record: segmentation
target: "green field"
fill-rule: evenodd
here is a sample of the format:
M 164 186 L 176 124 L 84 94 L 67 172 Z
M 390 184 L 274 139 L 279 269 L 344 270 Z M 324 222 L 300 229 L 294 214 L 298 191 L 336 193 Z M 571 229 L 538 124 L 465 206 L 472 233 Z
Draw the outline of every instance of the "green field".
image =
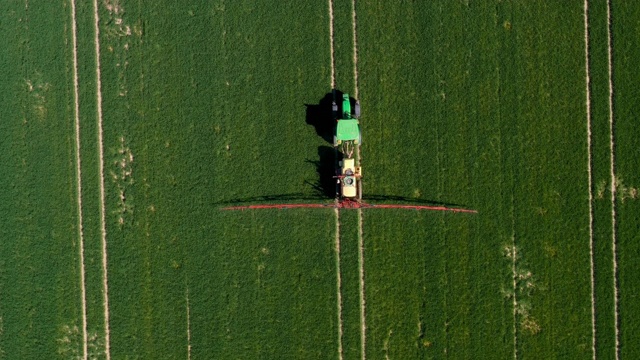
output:
M 257 1 L 136 1 L 128 0 L 32 2 L 10 0 L 0 6 L 0 185 L 4 190 L 0 195 L 0 359 L 58 358 L 137 359 L 459 359 L 545 359 L 638 358 L 639 223 L 640 135 L 635 119 L 640 5 L 629 2 L 460 1 L 396 2 L 373 0 L 286 3 Z M 365 199 L 375 203 L 412 202 L 477 209 L 477 214 L 371 209 L 361 210 L 301 209 L 225 212 L 224 205 L 287 202 L 332 203 L 334 153 L 329 140 L 333 130 L 327 101 L 334 81 L 336 89 L 360 98 L 364 144 L 360 149 Z M 588 37 L 585 33 L 585 4 L 588 8 Z

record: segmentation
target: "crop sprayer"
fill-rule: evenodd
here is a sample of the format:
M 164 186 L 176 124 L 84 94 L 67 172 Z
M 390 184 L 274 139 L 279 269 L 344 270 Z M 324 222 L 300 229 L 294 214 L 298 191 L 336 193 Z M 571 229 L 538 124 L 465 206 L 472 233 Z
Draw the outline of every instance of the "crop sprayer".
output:
M 336 156 L 335 172 L 336 186 L 336 197 L 333 203 L 291 203 L 269 204 L 258 204 L 238 206 L 229 206 L 221 209 L 226 210 L 273 209 L 318 208 L 358 209 L 375 208 L 381 209 L 386 208 L 443 211 L 467 213 L 477 213 L 476 210 L 445 206 L 438 206 L 422 204 L 416 204 L 414 200 L 412 204 L 373 204 L 362 201 L 362 170 L 357 158 L 360 151 L 356 151 L 362 143 L 362 135 L 359 121 L 360 115 L 360 104 L 358 100 L 350 98 L 349 94 L 344 93 L 338 104 L 336 97 L 336 90 L 333 89 L 332 118 L 326 120 L 335 122 L 335 132 L 333 136 L 333 146 L 337 155 L 341 154 L 341 160 L 337 160 L 340 156 Z

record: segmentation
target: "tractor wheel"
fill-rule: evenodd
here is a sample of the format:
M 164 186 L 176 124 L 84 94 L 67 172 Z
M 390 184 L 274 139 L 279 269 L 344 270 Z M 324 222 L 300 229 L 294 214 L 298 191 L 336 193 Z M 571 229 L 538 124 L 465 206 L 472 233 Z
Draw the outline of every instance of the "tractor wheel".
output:
M 334 119 L 336 119 L 338 114 L 338 106 L 334 100 L 332 103 L 332 115 Z
M 358 119 L 360 116 L 360 105 L 359 101 L 356 101 L 354 108 L 354 118 Z
M 336 135 L 334 135 L 333 138 L 333 145 L 334 147 L 338 147 L 339 143 L 338 145 L 338 141 Z

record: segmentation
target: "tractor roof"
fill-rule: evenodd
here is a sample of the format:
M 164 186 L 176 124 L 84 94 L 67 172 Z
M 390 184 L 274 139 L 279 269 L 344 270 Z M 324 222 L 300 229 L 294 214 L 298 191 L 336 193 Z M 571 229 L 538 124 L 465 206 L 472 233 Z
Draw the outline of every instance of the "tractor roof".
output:
M 343 94 L 342 109 L 343 117 L 350 119 L 351 117 L 351 106 L 349 94 L 344 93 L 346 94 Z
M 345 141 L 354 140 L 358 139 L 359 135 L 359 129 L 358 120 L 354 119 L 342 119 L 337 122 L 337 127 L 336 134 L 337 140 Z

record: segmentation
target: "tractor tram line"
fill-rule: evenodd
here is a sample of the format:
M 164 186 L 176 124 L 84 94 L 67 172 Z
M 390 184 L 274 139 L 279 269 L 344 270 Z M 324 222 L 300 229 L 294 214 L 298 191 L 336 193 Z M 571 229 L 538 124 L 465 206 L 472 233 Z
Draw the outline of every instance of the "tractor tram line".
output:
M 79 246 L 80 280 L 82 312 L 81 316 L 82 320 L 82 359 L 87 359 L 88 347 L 87 320 L 86 280 L 84 249 L 83 215 L 82 204 L 82 188 L 81 153 L 79 102 L 78 56 L 77 51 L 77 25 L 75 0 L 71 0 L 70 5 L 72 29 L 73 70 L 74 94 L 74 120 L 75 140 L 76 174 L 77 199 L 78 211 L 78 228 Z
M 94 356 L 90 351 L 103 351 L 88 343 L 95 341 L 97 335 L 89 336 L 88 304 L 87 295 L 87 274 L 88 264 L 85 257 L 86 237 L 85 230 L 90 226 L 86 226 L 85 221 L 92 216 L 85 217 L 86 210 L 82 194 L 85 190 L 82 171 L 83 165 L 81 160 L 82 154 L 81 113 L 81 100 L 82 92 L 80 91 L 79 72 L 84 70 L 79 66 L 78 51 L 78 25 L 76 0 L 70 0 L 71 42 L 73 66 L 74 135 L 75 139 L 75 163 L 78 215 L 78 225 L 80 276 L 82 336 L 82 348 L 78 358 L 86 359 Z M 93 9 L 93 27 L 94 37 L 92 42 L 95 54 L 95 97 L 97 130 L 97 156 L 99 163 L 99 206 L 100 238 L 102 277 L 102 288 L 104 319 L 104 353 L 105 359 L 110 360 L 109 319 L 109 312 L 107 280 L 107 253 L 106 240 L 104 166 L 104 151 L 102 127 L 102 105 L 100 55 L 100 29 L 99 6 L 98 0 L 93 0 Z M 82 46 L 89 45 L 85 42 Z
M 595 294 L 594 248 L 594 234 L 593 185 L 592 132 L 591 97 L 591 84 L 589 56 L 589 17 L 588 0 L 585 0 L 583 6 L 584 28 L 585 54 L 585 94 L 587 138 L 587 155 L 588 183 L 589 195 L 588 199 L 589 203 L 588 209 L 589 213 L 589 244 L 590 266 L 591 302 L 591 323 L 592 339 L 591 343 L 592 359 L 596 360 L 596 317 Z
M 358 293 L 357 299 L 348 297 L 347 301 L 353 301 L 355 306 L 357 300 L 358 313 L 346 314 L 349 323 L 358 324 L 359 337 L 355 332 L 347 337 L 352 339 L 359 338 L 361 358 L 365 360 L 364 345 L 365 324 L 364 319 L 364 275 L 363 266 L 364 262 L 362 230 L 362 205 L 361 168 L 359 164 L 359 160 L 361 137 L 361 131 L 359 123 L 360 111 L 359 101 L 354 99 L 347 93 L 340 92 L 334 88 L 332 92 L 332 117 L 336 124 L 336 130 L 333 141 L 336 176 L 336 189 L 334 203 L 338 215 L 340 208 L 357 209 L 357 218 L 346 216 L 347 222 L 352 223 L 357 222 L 357 233 L 336 234 L 338 238 L 346 236 L 349 241 L 347 247 L 357 252 L 357 263 L 353 263 L 354 267 L 349 269 L 354 275 L 353 291 Z M 340 284 L 340 292 L 344 286 Z M 341 250 L 337 244 L 337 251 Z M 335 217 L 339 221 L 339 215 Z M 349 268 L 348 263 L 347 266 L 341 268 Z M 341 331 L 341 337 L 345 335 Z M 339 223 L 337 227 L 339 231 Z
M 340 198 L 340 186 L 338 181 L 335 188 L 334 211 L 336 220 L 335 235 L 336 270 L 337 284 L 337 295 L 338 317 L 338 347 L 339 359 L 343 360 L 343 347 L 342 343 L 343 339 L 343 320 L 342 307 L 343 303 L 342 296 L 342 289 L 341 266 L 340 252 L 341 246 L 340 242 L 341 238 L 340 227 L 340 212 L 339 208 Z M 334 147 L 334 168 L 337 169 L 339 162 L 338 158 L 340 154 L 337 147 Z M 332 63 L 332 89 L 335 85 L 335 81 L 333 68 L 333 61 Z M 335 101 L 335 92 L 334 94 L 334 103 Z M 333 37 L 331 41 L 333 44 Z
M 340 249 L 340 215 L 338 207 L 339 201 L 338 190 L 340 189 L 336 183 L 336 196 L 334 201 L 335 227 L 335 236 L 334 243 L 336 270 L 336 302 L 337 310 L 338 332 L 338 359 L 343 360 L 343 324 L 342 307 L 343 303 L 342 296 L 342 287 Z M 335 89 L 336 84 L 334 46 L 334 27 L 333 4 L 333 0 L 328 0 L 329 18 L 329 34 L 330 56 L 330 66 L 331 72 L 330 77 L 331 89 Z M 337 168 L 338 162 L 338 149 L 334 147 L 334 168 Z
M 342 282 L 341 277 L 340 254 L 340 224 L 339 209 L 335 206 L 334 212 L 336 220 L 335 225 L 335 240 L 336 266 L 337 298 L 338 334 L 338 349 L 339 359 L 342 360 L 343 358 L 343 348 L 342 344 L 343 334 L 342 303 Z
M 620 359 L 620 335 L 619 312 L 619 298 L 617 253 L 616 210 L 616 192 L 617 180 L 615 174 L 616 169 L 615 164 L 615 146 L 614 125 L 615 121 L 613 104 L 614 98 L 613 73 L 612 33 L 611 10 L 611 0 L 607 0 L 606 4 L 607 6 L 607 52 L 608 74 L 608 95 L 609 126 L 610 164 L 611 186 L 610 184 L 611 200 L 611 215 L 612 221 L 611 225 L 613 278 L 614 312 L 615 357 L 616 360 Z
M 362 360 L 366 360 L 366 310 L 365 287 L 364 258 L 363 216 L 361 207 L 357 209 L 358 227 L 358 258 L 359 280 L 359 290 L 361 337 L 361 356 Z M 353 44 L 353 65 L 354 87 L 354 98 L 359 99 L 358 61 L 357 26 L 356 0 L 352 0 L 352 22 Z M 360 134 L 356 148 L 356 153 L 357 173 L 361 177 L 361 160 L 362 162 L 361 149 L 362 139 Z M 358 202 L 362 201 L 363 188 L 361 178 L 357 185 Z M 359 106 L 356 99 L 356 107 L 355 112 L 359 119 Z
M 102 278 L 104 325 L 104 338 L 105 354 L 106 360 L 110 360 L 110 327 L 109 322 L 110 318 L 109 309 L 108 282 L 108 273 L 106 219 L 105 218 L 105 192 L 104 169 L 104 155 L 102 97 L 100 50 L 100 21 L 98 5 L 98 0 L 93 0 L 94 18 L 94 23 L 95 39 L 94 37 L 96 67 L 95 71 L 96 81 L 96 103 L 98 127 L 98 143 L 99 171 L 100 179 L 99 183 L 100 199 L 100 227 L 102 258 Z
M 357 46 L 355 0 L 351 1 L 351 21 L 353 48 L 353 58 L 354 100 L 346 93 L 338 92 L 337 88 L 334 46 L 334 25 L 333 0 L 328 0 L 330 47 L 332 101 L 332 117 L 336 124 L 336 130 L 333 141 L 334 153 L 334 167 L 336 171 L 336 177 L 334 205 L 336 221 L 335 249 L 336 255 L 338 326 L 338 351 L 339 359 L 343 359 L 344 355 L 343 342 L 344 338 L 343 311 L 343 298 L 342 267 L 340 254 L 341 248 L 341 239 L 345 234 L 341 234 L 341 227 L 340 208 L 357 208 L 357 239 L 349 239 L 357 241 L 357 245 L 358 299 L 351 299 L 358 301 L 359 313 L 354 315 L 359 317 L 359 335 L 361 359 L 366 359 L 365 349 L 364 272 L 363 220 L 361 207 L 362 203 L 361 160 L 360 144 L 361 140 L 361 134 L 359 122 L 360 112 L 360 106 L 358 100 Z M 348 313 L 347 318 L 353 318 Z
M 336 130 L 333 141 L 334 153 L 334 164 L 336 171 L 336 190 L 334 199 L 336 219 L 336 243 L 339 320 L 339 359 L 344 357 L 342 343 L 343 339 L 342 288 L 340 252 L 340 208 L 357 208 L 357 252 L 358 290 L 359 326 L 360 354 L 362 360 L 366 360 L 366 343 L 364 251 L 362 200 L 363 195 L 361 176 L 361 129 L 359 121 L 360 115 L 358 80 L 358 66 L 356 0 L 351 0 L 351 14 L 353 77 L 353 99 L 346 93 L 340 93 L 342 98 L 338 98 L 336 79 L 334 47 L 334 33 L 333 0 L 329 0 L 331 68 L 331 87 L 333 96 L 332 107 L 333 120 L 336 121 Z

